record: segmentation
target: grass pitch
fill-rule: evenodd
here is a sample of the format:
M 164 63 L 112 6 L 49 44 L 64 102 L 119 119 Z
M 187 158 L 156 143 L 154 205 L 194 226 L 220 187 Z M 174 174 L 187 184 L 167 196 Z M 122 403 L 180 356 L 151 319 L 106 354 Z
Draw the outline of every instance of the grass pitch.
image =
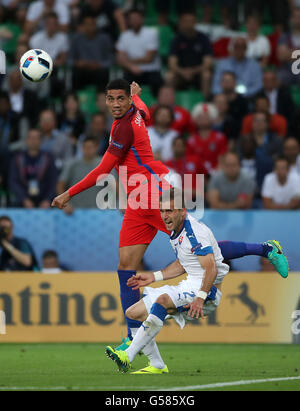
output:
M 139 375 L 121 374 L 117 372 L 116 364 L 107 358 L 104 352 L 105 344 L 73 344 L 0 344 L 0 392 L 6 390 L 102 390 L 107 391 L 154 390 L 178 388 L 183 391 L 187 389 L 200 390 L 206 389 L 213 390 L 294 390 L 300 391 L 300 378 L 291 380 L 250 383 L 241 385 L 215 386 L 205 388 L 201 385 L 253 380 L 266 380 L 274 378 L 300 377 L 300 350 L 298 345 L 239 344 L 159 344 L 162 355 L 169 368 L 170 373 L 166 375 Z M 146 356 L 139 356 L 133 363 L 135 370 L 144 367 L 147 362 Z

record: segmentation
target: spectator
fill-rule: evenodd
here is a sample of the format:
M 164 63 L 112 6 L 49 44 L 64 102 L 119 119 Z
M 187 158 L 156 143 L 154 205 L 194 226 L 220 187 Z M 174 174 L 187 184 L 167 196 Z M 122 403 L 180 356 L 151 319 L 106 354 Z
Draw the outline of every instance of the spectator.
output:
M 179 33 L 173 40 L 171 44 L 169 60 L 169 72 L 166 77 L 169 83 L 173 85 L 177 89 L 185 89 L 191 87 L 201 89 L 204 97 L 208 97 L 210 93 L 212 60 L 212 46 L 207 36 L 202 33 L 197 31 L 195 27 L 196 23 L 196 16 L 191 13 L 185 13 L 179 17 Z
M 19 139 L 18 130 L 18 124 L 17 117 L 18 117 L 16 113 L 12 111 L 9 96 L 6 92 L 0 91 L 0 152 L 3 151 L 8 150 L 10 144 L 15 142 Z
M 39 111 L 40 107 L 40 102 L 35 92 L 29 89 L 24 88 L 24 86 L 21 75 L 19 70 L 15 70 L 10 72 L 9 76 L 8 85 L 9 85 L 8 92 L 12 111 L 17 114 L 19 120 L 25 118 L 27 123 L 30 127 L 34 127 L 38 120 Z M 19 134 L 22 139 L 22 130 L 19 130 Z M 24 124 L 21 125 L 24 127 Z
M 18 237 L 14 236 L 13 228 L 13 223 L 10 217 L 6 216 L 0 216 L 0 246 L 2 250 L 0 258 L 0 271 L 34 271 L 38 270 L 38 266 L 36 258 L 33 249 L 28 240 Z
M 208 187 L 207 198 L 210 207 L 216 209 L 248 209 L 251 207 L 253 196 L 255 189 L 255 183 L 253 179 L 241 172 L 239 159 L 237 155 L 233 153 L 228 153 L 224 156 L 223 165 L 223 170 L 212 176 Z
M 196 175 L 205 173 L 201 163 L 196 155 L 186 155 L 186 140 L 180 136 L 176 136 L 172 143 L 172 155 L 171 159 L 167 160 L 165 164 L 168 168 L 176 172 L 181 178 L 183 185 L 184 192 L 191 191 L 194 195 L 197 188 L 196 181 Z M 184 180 L 184 175 L 189 175 L 192 176 L 191 181 Z
M 246 38 L 240 37 L 236 37 L 231 40 L 230 47 L 231 56 L 221 60 L 217 63 L 213 79 L 212 90 L 212 94 L 219 94 L 221 91 L 221 80 L 224 72 L 233 72 L 236 76 L 238 91 L 247 97 L 253 97 L 262 87 L 262 71 L 258 63 L 253 59 L 246 58 L 247 44 Z
M 229 111 L 229 103 L 227 98 L 225 94 L 216 94 L 213 99 L 213 103 L 217 109 L 218 115 L 215 121 L 213 126 L 214 130 L 218 131 L 226 135 L 227 139 L 230 140 L 230 144 L 233 146 L 235 140 L 239 137 L 240 127 L 239 121 L 232 117 Z
M 87 137 L 91 138 L 97 142 L 98 146 L 98 150 L 97 152 L 99 156 L 103 156 L 107 149 L 109 144 L 109 136 L 110 134 L 106 127 L 106 117 L 104 113 L 97 113 L 93 115 L 90 126 L 87 131 L 87 132 L 81 135 L 78 140 L 77 147 L 77 156 L 81 158 L 83 153 L 82 150 L 82 144 Z
M 103 91 L 109 79 L 109 69 L 113 62 L 113 45 L 109 36 L 105 33 L 98 32 L 95 16 L 88 16 L 83 17 L 83 22 L 81 26 L 81 31 L 75 34 L 71 43 L 70 54 L 70 58 L 73 65 L 73 89 L 77 90 L 88 85 L 97 85 L 98 89 Z
M 117 60 L 124 71 L 124 78 L 129 82 L 135 81 L 139 83 L 151 86 L 153 94 L 157 94 L 159 87 L 161 86 L 162 80 L 160 72 L 161 68 L 161 64 L 159 54 L 159 42 L 158 33 L 156 29 L 144 26 L 144 20 L 143 13 L 138 10 L 130 10 L 128 17 L 128 23 L 129 29 L 122 33 L 118 40 L 116 45 L 117 53 Z
M 148 130 L 149 137 L 152 149 L 155 159 L 159 160 L 166 161 L 170 159 L 172 155 L 171 149 L 173 140 L 178 135 L 177 131 L 171 129 L 171 125 L 174 120 L 174 115 L 172 110 L 170 106 L 158 105 L 153 114 L 153 119 L 154 123 L 153 126 L 149 127 Z
M 86 0 L 81 8 L 81 16 L 83 17 L 87 15 L 89 16 L 93 15 L 96 19 L 96 23 L 98 28 L 107 33 L 108 33 L 113 40 L 116 40 L 118 31 L 123 33 L 126 29 L 126 22 L 122 10 L 116 6 L 112 0 Z
M 259 34 L 260 28 L 260 19 L 258 15 L 247 16 L 246 24 L 247 32 L 247 50 L 246 54 L 247 58 L 255 59 L 259 61 L 261 66 L 264 67 L 268 64 L 269 57 L 271 53 L 271 48 L 270 43 L 267 37 L 263 35 Z
M 62 272 L 59 261 L 57 252 L 53 250 L 47 250 L 43 253 L 42 258 L 42 273 L 45 274 L 58 274 Z
M 58 70 L 64 67 L 66 63 L 67 56 L 69 49 L 69 43 L 67 35 L 60 30 L 57 14 L 54 11 L 45 16 L 45 29 L 39 31 L 32 36 L 29 41 L 30 48 L 35 49 L 43 49 L 50 55 L 53 61 L 53 69 L 50 80 L 51 82 L 51 96 L 60 96 L 65 87 L 65 81 L 58 76 Z
M 265 95 L 261 95 L 255 98 L 255 113 L 266 113 L 269 118 L 269 126 L 270 130 L 276 134 L 281 137 L 285 137 L 287 133 L 287 120 L 281 115 L 276 113 L 274 114 L 270 114 L 270 104 L 268 99 Z M 253 122 L 253 118 L 254 114 L 248 114 L 244 119 L 242 125 L 242 129 L 241 133 L 244 135 L 252 132 Z
M 294 74 L 292 69 L 292 65 L 295 60 L 291 60 L 291 49 L 287 45 L 283 44 L 279 44 L 277 47 L 277 56 L 279 64 L 277 71 L 277 75 L 280 83 L 284 86 L 288 87 L 292 85 L 299 85 L 300 81 L 300 76 Z
M 265 209 L 280 210 L 289 210 L 298 209 L 300 205 L 300 176 L 294 173 L 289 173 L 289 165 L 287 159 L 283 158 L 278 158 L 275 162 L 274 171 L 266 176 L 263 183 L 262 192 L 263 203 Z
M 239 157 L 240 161 L 241 171 L 247 175 L 251 178 L 256 181 L 257 173 L 257 168 L 258 166 L 256 156 L 256 149 L 257 147 L 255 139 L 253 135 L 245 135 L 240 138 L 236 147 L 236 151 Z M 266 171 L 269 172 L 269 170 Z
M 67 54 L 69 49 L 68 38 L 66 34 L 60 30 L 57 14 L 55 12 L 51 12 L 45 16 L 45 29 L 39 31 L 32 36 L 29 41 L 30 48 L 35 49 L 42 49 L 46 51 L 51 57 L 54 64 L 54 68 L 63 66 L 66 62 Z
M 286 25 L 286 21 L 288 20 L 289 10 L 288 0 L 247 0 L 246 4 L 245 13 L 247 15 L 257 14 L 260 15 L 264 15 L 265 8 L 268 6 L 268 10 L 272 19 L 272 23 L 275 27 L 276 30 L 278 26 Z
M 158 23 L 163 25 L 165 24 L 169 24 L 169 17 L 172 10 L 172 5 L 174 4 L 175 5 L 175 9 L 178 15 L 181 15 L 188 12 L 193 13 L 197 12 L 196 11 L 196 0 L 184 0 L 186 1 L 178 0 L 165 0 L 163 1 L 159 0 L 155 0 L 155 6 L 158 13 Z
M 288 88 L 284 86 L 279 84 L 279 80 L 275 71 L 271 70 L 266 70 L 263 75 L 263 87 L 261 91 L 260 89 L 259 95 L 264 95 L 268 98 L 270 107 L 269 106 L 269 111 L 271 115 L 278 113 L 286 118 L 288 122 L 289 129 L 294 128 L 292 127 L 295 117 L 295 105 L 291 96 L 290 92 Z
M 299 142 L 296 138 L 292 137 L 287 137 L 289 138 L 286 138 L 283 144 L 283 154 L 284 158 L 288 161 L 290 173 L 294 173 L 299 175 L 300 177 L 300 146 Z
M 258 189 L 260 189 L 264 178 L 267 173 L 271 172 L 273 166 L 273 162 L 276 157 L 281 154 L 282 150 L 282 142 L 281 138 L 269 130 L 269 117 L 267 113 L 262 112 L 253 114 L 253 120 L 252 135 L 255 141 L 256 145 L 256 177 L 257 185 Z
M 278 45 L 284 45 L 288 47 L 291 51 L 295 50 L 299 50 L 300 46 L 300 8 L 294 8 L 292 11 L 290 19 L 289 31 L 281 35 L 278 41 Z
M 58 117 L 59 130 L 68 135 L 74 136 L 77 141 L 79 135 L 81 135 L 84 130 L 85 126 L 85 118 L 83 114 L 80 109 L 79 104 L 78 96 L 74 93 L 68 93 L 64 98 L 63 102 L 63 106 L 62 113 Z
M 106 120 L 106 129 L 110 130 L 113 122 L 113 118 L 109 110 L 108 109 L 106 102 L 106 96 L 104 92 L 99 92 L 97 95 L 96 104 L 99 111 L 101 113 L 105 116 Z
M 149 121 L 149 125 L 153 125 L 153 114 L 158 105 L 163 105 L 171 107 L 173 111 L 174 115 L 174 120 L 170 127 L 176 131 L 180 134 L 188 133 L 192 133 L 194 131 L 194 127 L 189 111 L 182 107 L 176 104 L 176 97 L 175 90 L 172 86 L 164 85 L 159 90 L 157 100 L 157 104 L 151 107 L 150 106 L 150 110 L 151 120 Z
M 30 35 L 35 31 L 42 29 L 44 29 L 45 23 L 45 18 L 50 12 L 54 12 L 57 14 L 60 27 L 61 31 L 67 31 L 70 20 L 69 9 L 63 1 L 59 0 L 37 0 L 32 2 L 29 6 L 26 18 L 25 28 L 25 32 Z
M 187 145 L 187 155 L 197 155 L 202 164 L 207 174 L 213 173 L 217 168 L 221 156 L 227 152 L 227 143 L 226 136 L 222 133 L 212 129 L 213 123 L 216 119 L 218 115 L 217 111 L 214 105 L 210 104 L 204 104 L 200 103 L 193 108 L 192 115 L 196 125 L 197 131 L 188 138 Z
M 72 157 L 73 153 L 73 150 L 71 141 L 66 134 L 63 133 L 56 128 L 56 116 L 54 111 L 48 109 L 41 112 L 39 121 L 42 139 L 41 149 L 50 153 L 54 156 L 55 160 L 55 165 L 59 171 L 62 167 L 64 162 Z
M 83 157 L 73 159 L 66 164 L 59 178 L 58 187 L 58 193 L 60 194 L 83 178 L 100 163 L 101 159 L 98 155 L 98 142 L 94 139 L 90 137 L 86 137 L 83 142 L 82 147 Z M 100 190 L 96 185 L 85 192 L 73 197 L 65 210 L 68 214 L 72 213 L 74 208 L 96 208 L 96 197 Z
M 3 151 L 0 150 L 0 208 L 4 208 L 8 206 L 9 204 L 8 180 L 8 173 L 10 158 L 9 152 Z
M 249 113 L 248 107 L 248 103 L 246 98 L 241 94 L 236 91 L 237 84 L 236 83 L 236 77 L 235 73 L 231 72 L 224 72 L 221 79 L 221 85 L 222 93 L 226 96 L 229 106 L 228 114 L 233 118 L 234 118 L 237 123 L 237 127 L 238 127 L 237 131 L 238 135 L 240 134 L 241 126 L 243 118 Z
M 217 4 L 220 9 L 221 15 L 221 20 L 225 27 L 230 27 L 236 23 L 237 15 L 236 17 L 237 12 L 237 8 L 238 2 L 235 0 L 198 0 L 198 4 L 199 2 L 203 8 L 202 17 L 202 23 L 207 24 L 211 24 L 212 17 L 213 11 L 214 6 Z
M 37 207 L 42 208 L 49 208 L 52 200 L 56 193 L 57 172 L 54 163 L 53 157 L 48 153 L 41 150 L 41 135 L 39 130 L 30 129 L 26 141 L 26 147 L 25 151 L 18 153 L 13 157 L 10 168 L 9 181 L 9 188 L 14 197 L 14 202 L 17 207 L 33 208 Z

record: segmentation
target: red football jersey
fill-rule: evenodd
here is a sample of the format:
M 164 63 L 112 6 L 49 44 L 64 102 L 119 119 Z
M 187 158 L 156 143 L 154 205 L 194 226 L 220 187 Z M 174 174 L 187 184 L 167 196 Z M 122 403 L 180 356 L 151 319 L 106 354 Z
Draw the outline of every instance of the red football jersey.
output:
M 161 184 L 161 180 L 159 176 L 167 174 L 170 171 L 161 162 L 154 159 L 147 130 L 145 123 L 149 117 L 149 112 L 145 104 L 140 100 L 138 96 L 134 96 L 134 104 L 125 116 L 120 119 L 114 120 L 112 127 L 108 151 L 119 158 L 120 160 L 116 168 L 124 185 L 126 192 L 129 193 L 137 186 L 128 184 L 130 177 L 134 174 L 143 174 L 149 183 L 153 177 L 156 181 L 157 185 Z M 120 173 L 120 166 L 127 166 L 127 180 L 123 172 Z
M 227 141 L 226 137 L 223 133 L 216 131 L 212 130 L 208 138 L 204 139 L 197 133 L 190 136 L 187 142 L 187 156 L 196 155 L 205 168 L 207 174 L 218 166 L 219 157 L 227 152 Z

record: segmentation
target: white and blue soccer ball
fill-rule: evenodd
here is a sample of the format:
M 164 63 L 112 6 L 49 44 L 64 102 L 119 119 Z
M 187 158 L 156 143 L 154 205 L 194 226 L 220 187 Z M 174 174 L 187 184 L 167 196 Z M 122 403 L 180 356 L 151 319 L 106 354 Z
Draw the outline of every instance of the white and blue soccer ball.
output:
M 53 63 L 52 59 L 48 53 L 40 49 L 33 49 L 28 51 L 21 57 L 20 62 L 20 71 L 23 77 L 28 80 L 34 82 L 38 82 L 42 81 L 46 79 L 50 76 L 53 69 Z

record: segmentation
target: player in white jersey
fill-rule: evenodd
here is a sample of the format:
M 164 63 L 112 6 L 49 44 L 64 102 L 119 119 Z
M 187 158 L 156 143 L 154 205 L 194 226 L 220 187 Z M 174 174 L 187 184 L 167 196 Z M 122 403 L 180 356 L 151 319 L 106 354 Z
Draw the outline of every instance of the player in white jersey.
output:
M 188 319 L 203 317 L 215 310 L 219 304 L 222 294 L 220 290 L 222 281 L 229 270 L 229 266 L 223 263 L 223 256 L 211 230 L 204 224 L 196 220 L 187 213 L 183 203 L 183 196 L 181 191 L 172 187 L 168 192 L 163 193 L 161 200 L 161 215 L 167 229 L 171 232 L 170 241 L 178 259 L 162 271 L 135 275 L 128 280 L 127 285 L 135 289 L 139 289 L 157 281 L 166 280 L 177 277 L 187 273 L 187 277 L 176 286 L 165 285 L 159 288 L 145 287 L 144 296 L 142 300 L 128 308 L 125 315 L 130 318 L 142 322 L 142 327 L 135 329 L 131 329 L 133 340 L 130 346 L 124 351 L 116 350 L 109 346 L 105 348 L 107 356 L 115 361 L 122 372 L 128 371 L 131 367 L 131 363 L 141 350 L 150 360 L 149 366 L 134 373 L 145 374 L 158 374 L 167 373 L 168 369 L 160 354 L 154 338 L 162 328 L 165 318 L 173 317 L 182 329 Z

